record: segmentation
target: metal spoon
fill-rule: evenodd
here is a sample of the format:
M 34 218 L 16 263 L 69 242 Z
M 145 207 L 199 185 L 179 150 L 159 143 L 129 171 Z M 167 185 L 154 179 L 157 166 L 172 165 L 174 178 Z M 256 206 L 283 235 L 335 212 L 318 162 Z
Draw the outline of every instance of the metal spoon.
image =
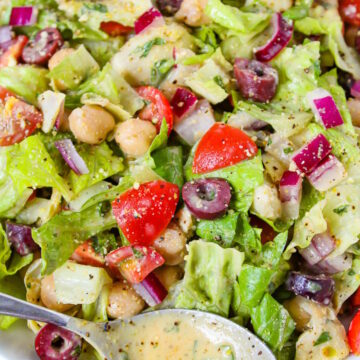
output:
M 174 309 L 162 310 L 144 313 L 127 320 L 117 320 L 106 323 L 95 323 L 68 316 L 12 297 L 4 294 L 0 293 L 0 314 L 13 316 L 24 319 L 29 319 L 53 324 L 69 330 L 79 335 L 92 346 L 107 360 L 125 360 L 127 358 L 122 349 L 127 345 L 123 341 L 144 331 L 144 323 L 155 324 L 160 318 L 169 317 L 174 321 L 175 318 L 181 320 L 185 318 L 189 320 L 196 330 L 203 333 L 210 334 L 213 340 L 219 337 L 225 338 L 228 344 L 232 346 L 237 360 L 241 359 L 246 360 L 250 359 L 269 360 L 275 360 L 274 356 L 267 346 L 254 335 L 246 329 L 227 319 L 213 314 L 199 311 Z M 162 339 L 162 336 L 160 340 L 166 341 L 166 333 Z

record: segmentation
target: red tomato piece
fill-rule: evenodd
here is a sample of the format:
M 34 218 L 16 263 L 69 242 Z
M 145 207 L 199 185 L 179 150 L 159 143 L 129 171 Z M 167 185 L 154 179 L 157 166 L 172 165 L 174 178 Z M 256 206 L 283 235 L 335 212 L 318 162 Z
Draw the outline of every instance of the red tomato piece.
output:
M 179 188 L 175 184 L 159 180 L 142 184 L 137 189 L 133 188 L 120 195 L 112 204 L 113 213 L 123 234 L 132 245 L 143 245 L 147 246 L 152 245 L 155 240 L 166 228 L 174 215 L 179 198 Z
M 92 245 L 92 241 L 91 240 L 87 240 L 86 242 L 77 247 L 77 248 L 72 255 L 71 258 L 73 260 L 80 264 L 98 267 L 103 267 L 105 264 L 105 258 L 100 254 L 96 253 Z
M 2 53 L 0 53 L 0 68 L 3 67 L 15 65 L 17 64 L 22 54 L 22 52 L 24 48 L 28 41 L 28 37 L 23 35 L 19 35 L 14 39 L 8 42 L 7 46 L 4 48 Z
M 230 126 L 222 123 L 216 123 L 210 128 L 200 141 L 197 147 L 194 158 L 192 170 L 196 174 L 206 173 L 233 165 L 247 159 L 251 158 L 256 155 L 258 150 L 256 144 L 249 136 L 239 129 Z
M 144 86 L 137 89 L 138 94 L 144 99 L 150 102 L 139 114 L 139 118 L 143 120 L 147 120 L 155 123 L 156 128 L 158 133 L 160 132 L 162 122 L 165 117 L 168 127 L 168 137 L 172 131 L 173 125 L 173 114 L 170 103 L 161 91 L 153 87 L 149 86 Z
M 6 103 L 4 102 L 8 99 L 7 98 L 12 96 L 15 97 L 15 95 L 11 92 L 5 88 L 1 86 L 0 87 L 0 105 Z
M 353 25 L 360 26 L 360 1 L 358 0 L 341 0 L 339 6 L 339 11 L 342 17 L 343 21 L 345 21 L 345 22 Z
M 360 310 L 359 310 L 351 321 L 348 333 L 348 339 L 349 343 L 352 353 L 357 354 L 355 355 L 360 355 Z
M 134 29 L 131 27 L 125 26 L 117 22 L 113 21 L 108 21 L 110 22 L 102 22 L 100 26 L 100 29 L 104 32 L 113 37 L 123 35 L 128 33 L 132 31 Z
M 261 235 L 261 243 L 264 244 L 270 241 L 273 241 L 274 239 L 278 234 L 273 228 L 264 221 L 256 216 L 251 215 L 250 218 L 250 223 L 252 227 L 258 228 L 262 230 Z
M 106 264 L 114 275 L 119 274 L 131 283 L 139 283 L 145 279 L 152 271 L 164 264 L 165 260 L 162 256 L 153 249 L 149 247 L 141 246 L 127 246 L 114 250 L 106 256 Z
M 24 139 L 32 134 L 35 130 L 41 126 L 43 119 L 42 114 L 33 106 L 28 104 L 21 100 L 11 96 L 6 99 L 5 105 L 2 110 L 0 107 L 0 146 L 8 146 L 20 142 Z

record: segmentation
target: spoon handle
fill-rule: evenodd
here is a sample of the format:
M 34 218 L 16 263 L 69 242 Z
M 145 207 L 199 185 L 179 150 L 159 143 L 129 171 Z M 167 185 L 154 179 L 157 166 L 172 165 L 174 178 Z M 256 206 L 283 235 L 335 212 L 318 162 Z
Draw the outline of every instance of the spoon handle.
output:
M 70 317 L 66 315 L 49 310 L 43 307 L 38 306 L 18 299 L 8 295 L 0 293 L 0 314 L 18 317 L 18 318 L 34 320 L 42 322 L 50 323 L 59 326 L 64 327 L 69 323 Z

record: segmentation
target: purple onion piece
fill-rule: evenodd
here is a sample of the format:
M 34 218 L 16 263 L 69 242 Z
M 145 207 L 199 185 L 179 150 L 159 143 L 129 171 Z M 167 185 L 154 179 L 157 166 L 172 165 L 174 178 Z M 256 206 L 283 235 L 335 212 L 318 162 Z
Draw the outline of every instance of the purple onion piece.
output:
M 25 256 L 36 251 L 39 248 L 32 238 L 31 227 L 24 225 L 16 224 L 8 222 L 6 224 L 6 234 L 10 243 L 11 243 L 17 253 L 22 256 Z
M 350 91 L 352 96 L 358 99 L 360 99 L 360 80 L 356 80 L 352 86 Z
M 186 205 L 191 213 L 197 218 L 210 220 L 223 216 L 227 210 L 231 199 L 231 189 L 229 184 L 226 180 L 218 178 L 208 178 L 206 179 L 201 179 L 188 182 L 185 184 L 182 190 L 182 196 Z
M 333 98 L 329 92 L 321 88 L 319 88 L 307 94 L 307 98 L 309 102 L 311 108 L 316 118 L 326 129 L 336 127 L 344 124 L 344 122 Z
M 59 151 L 65 161 L 68 165 L 75 173 L 79 175 L 88 174 L 89 170 L 85 162 L 81 157 L 70 139 L 63 139 L 55 142 L 55 146 Z
M 168 293 L 160 281 L 154 273 L 150 273 L 141 283 L 135 284 L 132 285 L 134 289 L 143 299 L 148 305 L 152 307 L 158 305 L 164 300 Z
M 311 270 L 315 273 L 319 274 L 322 273 L 330 275 L 342 272 L 347 270 L 351 268 L 352 264 L 352 256 L 349 254 L 342 254 L 338 256 L 333 258 L 326 258 L 321 261 L 315 265 L 311 267 Z
M 317 165 L 315 169 L 310 172 L 307 176 L 308 180 L 313 187 L 319 191 L 326 191 L 340 183 L 346 176 L 346 170 L 342 164 L 334 155 L 330 154 L 322 161 Z
M 9 23 L 9 25 L 16 26 L 26 26 L 35 24 L 37 20 L 37 12 L 38 14 L 36 7 L 30 6 L 24 6 L 22 7 L 13 7 L 11 13 Z
M 157 9 L 153 8 L 151 8 L 140 16 L 135 22 L 134 26 L 135 34 L 139 34 L 150 26 L 160 25 L 164 24 L 164 19 L 162 15 Z
M 307 262 L 311 266 L 316 264 L 323 260 L 327 256 L 335 249 L 336 245 L 334 238 L 327 232 L 315 235 L 311 241 L 310 245 L 306 248 L 300 251 L 300 253 Z
M 12 30 L 11 26 L 3 26 L 1 27 L 0 28 L 0 47 L 1 45 L 2 44 L 7 43 L 12 40 Z
M 323 134 L 319 134 L 314 138 L 307 144 L 300 149 L 292 158 L 299 170 L 303 173 L 308 174 L 313 171 L 320 162 L 328 155 L 329 155 L 332 149 L 330 143 Z
M 273 34 L 270 40 L 264 45 L 254 50 L 255 57 L 258 61 L 267 62 L 273 59 L 290 41 L 292 37 L 293 33 L 293 24 L 289 22 L 279 13 L 275 13 L 272 18 Z
M 296 172 L 290 171 L 286 171 L 283 175 L 280 181 L 279 190 L 280 198 L 282 205 L 283 214 L 286 218 L 291 219 L 295 219 L 299 216 L 301 199 L 302 195 L 302 177 Z
M 333 296 L 335 288 L 335 281 L 331 278 L 323 275 L 315 276 L 303 274 L 295 272 L 291 272 L 288 277 L 285 283 L 287 289 L 293 292 L 297 295 L 299 295 L 324 305 L 329 305 Z
M 193 112 L 195 108 L 198 101 L 198 100 L 195 94 L 194 94 L 190 91 L 184 88 L 178 88 L 175 93 L 170 103 L 171 103 L 172 109 L 175 116 L 177 120 L 181 120 L 182 119 Z

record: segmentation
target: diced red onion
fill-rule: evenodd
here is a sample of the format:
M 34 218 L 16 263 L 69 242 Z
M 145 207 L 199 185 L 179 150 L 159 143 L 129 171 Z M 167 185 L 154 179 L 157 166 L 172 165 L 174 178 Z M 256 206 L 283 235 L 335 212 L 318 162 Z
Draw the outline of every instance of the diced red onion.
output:
M 343 254 L 333 258 L 326 258 L 315 265 L 311 268 L 315 273 L 323 273 L 331 275 L 334 274 L 345 271 L 351 268 L 352 264 L 352 258 L 350 254 Z
M 353 97 L 360 99 L 360 80 L 356 80 L 358 81 L 355 81 L 351 88 L 350 92 Z
M 89 170 L 86 164 L 82 158 L 77 151 L 75 147 L 70 139 L 63 139 L 55 142 L 55 146 L 59 151 L 65 161 L 74 172 L 79 175 L 88 174 Z
M 335 241 L 331 235 L 327 232 L 323 232 L 325 233 L 318 234 L 313 237 L 309 246 L 306 248 L 300 251 L 300 253 L 307 262 L 311 266 L 316 264 L 323 260 L 327 256 L 334 250 L 336 246 Z
M 342 125 L 344 123 L 340 113 L 334 100 L 330 93 L 324 89 L 319 88 L 307 94 L 307 98 L 310 106 L 316 118 L 326 129 L 331 128 Z
M 330 154 L 310 173 L 307 176 L 307 178 L 313 187 L 319 191 L 326 191 L 333 187 L 342 181 L 346 176 L 346 170 L 342 164 L 334 155 Z
M 331 278 L 323 275 L 317 276 L 313 276 L 299 273 L 295 272 L 291 272 L 285 283 L 287 289 L 293 292 L 297 295 L 303 296 L 308 299 L 315 301 L 324 305 L 329 305 L 333 296 L 335 289 L 335 281 Z
M 11 13 L 10 18 L 9 25 L 16 26 L 26 26 L 35 24 L 37 20 L 37 13 L 38 13 L 36 8 L 32 6 L 24 6 L 22 7 L 13 7 Z
M 273 59 L 283 48 L 287 46 L 291 39 L 293 34 L 293 24 L 287 21 L 280 13 L 273 14 L 272 22 L 273 30 L 273 34 L 270 40 L 264 45 L 254 50 L 255 57 L 258 61 L 267 62 Z
M 178 120 L 180 120 L 192 113 L 194 110 L 198 101 L 198 100 L 195 94 L 191 92 L 191 91 L 184 88 L 178 88 L 175 93 L 171 101 L 171 105 L 172 107 L 173 113 Z
M 212 107 L 208 101 L 203 99 L 197 102 L 195 109 L 190 115 L 186 117 L 181 120 L 175 120 L 174 125 L 174 129 L 177 134 L 190 145 L 192 146 L 212 127 L 215 123 L 215 119 Z
M 291 219 L 295 219 L 299 216 L 301 199 L 302 193 L 302 177 L 296 172 L 290 171 L 286 171 L 281 178 L 279 188 L 280 198 L 282 205 L 283 214 L 286 218 Z
M 132 285 L 135 290 L 144 300 L 150 307 L 156 306 L 162 302 L 168 294 L 167 291 L 159 280 L 154 273 L 150 273 L 141 283 L 135 284 Z
M 328 155 L 329 155 L 332 149 L 330 144 L 326 138 L 323 134 L 319 134 L 307 144 L 300 149 L 292 158 L 299 170 L 304 173 L 307 174 L 313 171 L 320 162 Z
M 12 30 L 11 26 L 3 26 L 1 27 L 0 28 L 0 44 L 6 43 L 12 40 Z
M 32 253 L 38 249 L 38 245 L 34 241 L 32 237 L 31 227 L 24 225 L 7 222 L 6 225 L 6 233 L 9 241 L 13 246 L 15 250 L 19 255 L 24 256 L 28 255 L 28 254 Z
M 150 28 L 148 27 L 159 26 L 166 24 L 162 15 L 157 9 L 153 8 L 151 8 L 140 16 L 135 22 L 134 26 L 135 34 L 138 34 L 144 30 Z

